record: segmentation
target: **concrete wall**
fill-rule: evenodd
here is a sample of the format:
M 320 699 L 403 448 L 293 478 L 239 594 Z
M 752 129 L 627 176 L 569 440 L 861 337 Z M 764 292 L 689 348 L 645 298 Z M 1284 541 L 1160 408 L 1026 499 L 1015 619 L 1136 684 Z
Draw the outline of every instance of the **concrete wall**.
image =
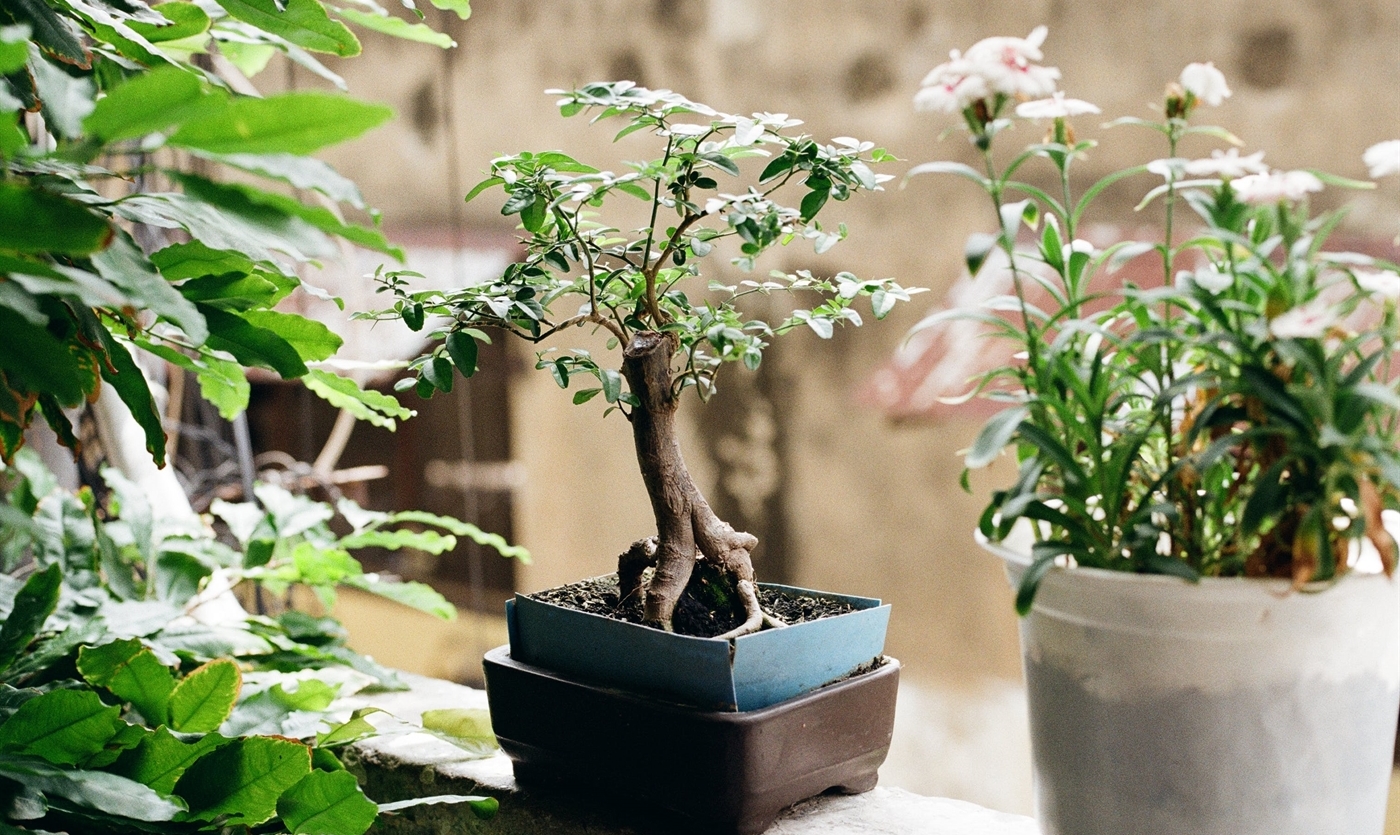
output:
M 638 136 L 613 146 L 612 131 L 561 118 L 543 89 L 620 76 L 675 90 L 729 112 L 782 111 L 804 119 L 817 136 L 854 135 L 873 140 L 910 162 L 972 156 L 960 133 L 939 140 L 948 118 L 913 112 L 908 102 L 924 73 L 955 49 L 991 34 L 1025 34 L 1038 23 L 1050 25 L 1046 62 L 1062 68 L 1064 89 L 1100 105 L 1107 115 L 1149 115 L 1164 86 L 1188 61 L 1213 60 L 1229 76 L 1236 96 L 1210 115 L 1279 167 L 1319 166 L 1350 177 L 1364 175 L 1359 155 L 1370 143 L 1400 135 L 1400 6 L 1390 0 L 1215 0 L 1208 2 L 1065 0 L 899 0 L 859 3 L 800 0 L 479 0 L 465 24 L 427 11 L 461 43 L 449 54 L 415 44 L 367 40 L 365 57 L 339 66 L 356 95 L 393 103 L 401 119 L 329 159 L 360 184 L 394 229 L 447 227 L 459 220 L 473 229 L 509 234 L 511 225 L 488 198 L 462 208 L 460 198 L 496 153 L 559 148 L 607 168 L 648 152 Z M 716 485 L 715 460 L 748 448 L 781 469 L 780 478 L 753 473 L 746 489 L 772 492 L 785 519 L 783 572 L 794 582 L 881 596 L 896 604 L 890 646 L 912 677 L 952 684 L 1019 676 L 1015 619 L 999 568 L 972 546 L 969 535 L 986 491 L 1007 473 L 982 474 L 974 497 L 958 489 L 959 449 L 976 433 L 976 420 L 894 425 L 852 397 L 938 294 L 934 292 L 881 323 L 824 343 L 807 333 L 791 335 L 768 358 L 775 370 L 767 390 L 730 403 L 731 442 L 694 432 L 685 451 L 706 484 Z M 629 541 L 652 531 L 648 508 L 632 458 L 627 424 L 594 406 L 572 407 L 547 376 L 525 371 L 513 383 L 514 438 L 530 479 L 517 504 L 519 538 L 538 558 L 523 580 L 531 589 L 606 570 Z M 964 235 L 990 227 L 983 197 L 959 182 L 924 180 L 833 208 L 832 215 L 849 223 L 852 237 L 818 262 L 803 253 L 778 253 L 770 266 L 853 270 L 941 290 L 957 277 Z M 1087 176 L 1161 154 L 1145 131 L 1100 129 L 1086 118 L 1079 135 L 1105 140 L 1081 170 Z M 1394 187 L 1364 198 L 1352 226 L 1388 236 L 1400 227 Z M 1147 186 L 1113 191 L 1106 207 L 1126 211 Z M 1202 141 L 1183 152 L 1202 156 L 1218 144 Z M 1009 138 L 1029 142 L 1034 128 L 1023 125 Z

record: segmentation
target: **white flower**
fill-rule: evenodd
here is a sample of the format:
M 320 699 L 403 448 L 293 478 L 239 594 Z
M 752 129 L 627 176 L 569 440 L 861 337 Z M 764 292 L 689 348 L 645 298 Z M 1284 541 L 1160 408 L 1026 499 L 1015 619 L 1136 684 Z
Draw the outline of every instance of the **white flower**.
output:
M 1282 201 L 1294 202 L 1303 199 L 1308 193 L 1321 191 L 1324 184 L 1314 175 L 1305 171 L 1294 171 L 1286 172 L 1277 171 L 1268 173 L 1251 174 L 1231 181 L 1231 186 L 1238 198 L 1244 202 L 1260 205 L 1273 204 Z
M 1085 114 L 1101 114 L 1100 108 L 1086 101 L 1066 98 L 1063 92 L 1055 91 L 1051 98 L 1025 102 L 1018 105 L 1015 111 L 1017 116 L 1029 119 L 1046 119 L 1065 118 Z
M 1391 299 L 1400 299 L 1400 276 L 1393 272 L 1385 271 L 1355 271 L 1354 275 L 1357 285 L 1365 292 Z
M 1194 95 L 1197 100 L 1210 106 L 1218 106 L 1232 94 L 1223 75 L 1214 65 L 1212 61 L 1204 63 L 1191 63 L 1184 68 L 1180 76 L 1180 83 L 1183 88 Z
M 1148 162 L 1145 167 L 1148 172 L 1162 177 L 1169 182 L 1181 179 L 1181 175 L 1186 161 L 1181 158 L 1164 158 Z
M 1043 58 L 1040 48 L 1048 32 L 1045 26 L 1035 28 L 1026 38 L 1006 37 L 991 37 L 978 42 L 968 49 L 964 59 L 974 67 L 974 72 L 985 79 L 992 92 L 1033 99 L 1048 97 L 1054 92 L 1060 73 L 1058 69 L 1032 63 Z
M 1363 162 L 1368 166 L 1371 178 L 1377 178 L 1400 172 L 1400 140 L 1387 140 L 1371 146 L 1363 153 Z
M 1191 282 L 1212 294 L 1218 294 L 1232 286 L 1235 278 L 1229 273 L 1220 271 L 1215 265 L 1212 264 L 1197 270 L 1191 274 Z
M 1337 321 L 1336 311 L 1326 305 L 1315 303 L 1309 305 L 1296 307 L 1277 316 L 1269 321 L 1269 332 L 1274 338 L 1283 339 L 1321 338 Z
M 936 67 L 924 78 L 921 88 L 914 98 L 915 109 L 952 113 L 961 112 L 978 100 L 986 98 L 990 93 L 985 77 L 975 72 L 973 66 L 955 50 L 950 55 L 949 61 Z
M 1184 167 L 1186 173 L 1193 176 L 1214 177 L 1233 179 L 1253 174 L 1267 174 L 1268 168 L 1262 161 L 1264 151 L 1241 157 L 1237 148 L 1231 148 L 1226 151 L 1214 150 L 1210 159 L 1200 159 L 1188 161 Z

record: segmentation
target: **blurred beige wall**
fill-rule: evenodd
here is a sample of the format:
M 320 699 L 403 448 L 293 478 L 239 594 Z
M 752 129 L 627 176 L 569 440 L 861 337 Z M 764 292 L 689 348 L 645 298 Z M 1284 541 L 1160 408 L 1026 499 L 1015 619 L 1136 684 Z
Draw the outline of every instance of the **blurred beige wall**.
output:
M 873 140 L 907 161 L 885 169 L 899 175 L 909 164 L 936 158 L 974 159 L 961 133 L 939 138 L 950 117 L 912 112 L 910 100 L 926 70 L 982 37 L 1050 26 L 1045 62 L 1061 67 L 1066 91 L 1101 105 L 1106 116 L 1149 115 L 1165 84 L 1189 61 L 1212 60 L 1226 72 L 1236 96 L 1205 117 L 1228 127 L 1278 167 L 1317 166 L 1352 177 L 1364 176 L 1359 154 L 1371 143 L 1400 135 L 1400 5 L 1393 0 L 1158 0 L 1073 0 L 832 2 L 807 0 L 542 0 L 535 2 L 475 0 L 473 18 L 463 23 L 426 11 L 461 44 L 449 54 L 416 44 L 367 40 L 365 58 L 338 65 L 356 96 L 391 102 L 401 118 L 330 158 L 384 212 L 391 230 L 450 226 L 456 210 L 472 230 L 511 232 L 490 194 L 463 208 L 459 199 L 497 153 L 561 148 L 604 168 L 651 152 L 640 135 L 612 145 L 613 129 L 560 118 L 546 89 L 617 77 L 670 88 L 729 112 L 791 112 L 819 136 L 850 135 Z M 953 684 L 1019 676 L 1015 620 L 1000 569 L 969 538 L 984 495 L 1007 471 L 978 475 L 974 497 L 960 491 L 958 450 L 976 433 L 977 420 L 893 424 L 852 396 L 940 293 L 917 298 L 879 325 L 845 332 L 826 344 L 807 332 L 790 335 L 769 355 L 780 387 L 767 395 L 771 413 L 737 449 L 782 443 L 781 507 L 788 521 L 792 580 L 801 584 L 883 597 L 896 605 L 889 647 L 913 677 Z M 593 404 L 574 408 L 547 376 L 524 370 L 514 380 L 514 442 L 529 479 L 517 503 L 518 537 L 537 557 L 521 582 L 528 590 L 609 570 L 617 552 L 653 529 L 625 421 Z M 984 197 L 963 182 L 922 179 L 827 210 L 850 226 L 851 238 L 818 261 L 806 251 L 776 252 L 763 269 L 808 266 L 882 276 L 941 291 L 959 275 L 963 238 L 991 224 Z M 1163 154 L 1144 130 L 1100 130 L 1096 120 L 1080 120 L 1079 135 L 1105 141 L 1080 170 L 1087 177 Z M 1400 229 L 1400 193 L 1385 187 L 1360 201 L 1353 228 L 1388 235 Z M 692 431 L 685 450 L 704 484 L 715 484 L 716 463 Z M 1104 208 L 1127 213 L 1149 184 L 1110 191 Z M 1200 140 L 1182 152 L 1202 156 L 1219 142 Z M 1037 138 L 1022 125 L 1009 137 L 1018 143 Z M 534 364 L 529 346 L 519 346 L 522 369 Z M 1118 221 L 1151 225 L 1155 218 L 1124 215 Z M 299 71 L 296 84 L 317 83 Z

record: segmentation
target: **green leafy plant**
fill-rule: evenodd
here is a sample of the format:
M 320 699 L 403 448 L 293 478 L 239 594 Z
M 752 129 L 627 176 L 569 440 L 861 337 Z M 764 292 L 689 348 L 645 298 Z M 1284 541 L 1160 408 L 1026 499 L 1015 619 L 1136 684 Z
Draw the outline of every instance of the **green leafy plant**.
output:
M 1097 143 L 1076 139 L 1069 118 L 1099 109 L 1054 91 L 1059 71 L 1038 65 L 1043 27 L 1027 38 L 991 38 L 932 71 L 916 103 L 960 116 L 986 167 L 935 161 L 910 173 L 950 173 L 974 182 L 991 197 L 998 231 L 974 236 L 967 245 L 967 268 L 985 282 L 1005 282 L 1007 294 L 993 296 L 981 309 L 940 311 L 919 326 L 932 327 L 951 318 L 972 318 L 1015 346 L 1020 358 L 981 377 L 977 389 L 1010 405 L 991 419 L 966 456 L 968 468 L 985 467 L 1009 448 L 1020 470 L 1012 486 L 994 493 L 979 525 L 984 536 L 999 541 L 1027 521 L 1036 539 L 1016 604 L 1026 613 L 1042 576 L 1056 564 L 1183 576 L 1283 576 L 1300 586 L 1344 574 L 1364 549 L 1375 548 L 1387 572 L 1394 568 L 1397 547 L 1381 518 L 1400 498 L 1396 429 L 1400 411 L 1392 364 L 1399 336 L 1400 267 L 1383 259 L 1326 248 L 1344 212 L 1311 213 L 1307 196 L 1328 186 L 1374 187 L 1315 171 L 1273 171 L 1255 155 L 1219 150 L 1200 160 L 1180 156 L 1183 142 L 1209 140 L 1240 144 L 1227 130 L 1190 121 L 1200 107 L 1219 104 L 1230 92 L 1223 76 L 1210 64 L 1192 64 L 1166 89 L 1160 121 L 1120 118 L 1105 127 L 1146 129 L 1162 136 L 1165 157 L 1107 175 L 1077 194 L 1073 168 Z M 1151 179 L 1137 209 L 1162 206 L 1162 239 L 1091 243 L 1076 237 L 1094 213 L 1100 195 L 1128 178 Z M 999 138 L 1019 120 L 1049 121 L 1047 137 L 1002 161 Z M 1115 282 L 1109 275 L 1135 258 L 1157 258 L 1160 282 Z M 1000 252 L 997 270 L 987 270 L 992 252 Z M 1016 104 L 1026 94 L 1048 98 Z
M 592 113 L 595 122 L 618 118 L 623 124 L 616 139 L 647 133 L 662 153 L 619 174 L 597 168 L 556 151 L 510 155 L 492 161 L 490 176 L 472 190 L 468 200 L 493 187 L 504 189 L 503 215 L 520 217 L 525 255 L 497 280 L 455 291 L 411 291 L 401 273 L 382 272 L 383 290 L 395 296 L 394 308 L 378 315 L 401 318 L 414 330 L 429 329 L 438 346 L 412 363 L 417 378 L 403 381 L 424 396 L 451 389 L 454 373 L 472 376 L 487 326 L 538 344 L 577 326 L 608 334 L 608 351 L 620 353 L 620 367 L 581 348 L 541 351 L 536 367 L 551 374 L 562 389 L 583 380 L 572 399 L 580 404 L 601 396 L 609 412 L 620 411 L 632 424 L 639 464 L 656 514 L 657 535 L 635 543 L 618 561 L 623 597 L 640 593 L 644 569 L 654 567 L 644 595 L 644 621 L 667 629 L 699 554 L 721 574 L 743 599 L 746 622 L 729 636 L 755 631 L 771 620 L 759 609 L 750 554 L 757 541 L 714 515 L 687 471 L 674 435 L 673 418 L 681 394 L 689 388 L 708 399 L 723 365 L 734 362 L 756 369 L 770 340 L 803 326 L 828 339 L 837 325 L 862 323 L 854 302 L 867 297 L 876 319 L 912 293 L 890 279 L 864 280 L 845 272 L 825 278 L 804 270 L 730 284 L 702 280 L 701 265 L 714 253 L 731 246 L 733 263 L 746 272 L 766 250 L 801 239 L 822 254 L 846 236 L 846 227 L 826 228 L 816 219 L 824 207 L 861 191 L 877 190 L 887 178 L 869 167 L 892 158 L 872 144 L 845 137 L 826 145 L 794 130 L 801 122 L 781 114 L 728 115 L 668 91 L 652 91 L 625 81 L 589 85 L 573 92 L 555 91 L 563 116 Z M 743 311 L 746 298 L 786 292 L 812 303 L 771 324 Z M 626 232 L 618 225 L 627 212 L 614 202 L 639 200 L 644 226 Z M 741 170 L 751 158 L 765 161 L 757 173 Z M 800 196 L 795 207 L 778 201 L 789 194 Z M 605 210 L 617 212 L 618 221 L 604 219 Z
M 341 340 L 321 323 L 273 307 L 296 290 L 326 296 L 298 276 L 297 267 L 335 253 L 335 239 L 402 257 L 383 235 L 355 185 L 309 154 L 380 125 L 392 115 L 386 107 L 316 90 L 254 96 L 247 82 L 278 53 L 343 88 L 344 84 L 311 54 L 358 55 L 360 42 L 344 23 L 449 47 L 452 41 L 423 25 L 392 17 L 372 0 L 347 8 L 314 0 L 90 4 L 79 0 L 25 1 L 0 6 L 0 459 L 10 460 L 30 423 L 42 417 L 68 446 L 76 443 L 65 409 L 103 395 L 120 398 L 144 430 L 146 445 L 158 465 L 165 461 L 165 436 L 146 381 L 132 356 L 141 348 L 197 375 L 203 393 L 228 419 L 242 411 L 249 397 L 244 367 L 268 368 L 286 379 L 314 377 L 313 390 L 357 401 L 359 410 L 389 425 L 408 414 L 391 399 L 360 391 L 351 381 L 308 366 L 332 356 Z M 434 0 L 435 5 L 467 17 L 467 0 Z M 341 207 L 369 213 L 370 226 L 345 220 Z M 223 169 L 253 176 L 232 184 L 215 178 Z
M 246 578 L 277 594 L 293 583 L 307 583 L 326 600 L 337 584 L 352 585 L 448 618 L 452 607 L 426 587 L 366 575 L 348 551 L 365 545 L 453 548 L 452 533 L 428 536 L 393 517 L 341 505 L 357 527 L 347 536 L 334 537 L 326 526 L 335 512 L 331 507 L 260 484 L 263 506 L 226 504 L 217 511 L 239 535 L 240 548 L 226 546 L 207 528 L 174 529 L 154 522 L 143 494 L 114 470 L 105 471 L 111 491 L 108 507 L 98 506 L 88 490 L 75 495 L 63 490 L 26 449 L 11 468 L 0 469 L 5 525 L 0 541 L 0 614 L 0 805 L 7 828 L 93 832 L 186 832 L 275 827 L 290 832 L 360 835 L 380 813 L 412 804 L 377 805 L 366 798 L 337 755 L 346 746 L 378 732 L 366 719 L 374 708 L 342 709 L 335 700 L 366 688 L 403 688 L 397 674 L 350 650 L 338 622 L 290 609 L 274 618 L 246 614 L 231 596 L 232 584 Z M 413 513 L 411 521 L 502 543 L 457 520 Z M 414 802 L 467 802 L 482 817 L 495 812 L 492 798 L 448 796 Z M 489 755 L 482 739 L 473 739 L 467 749 Z

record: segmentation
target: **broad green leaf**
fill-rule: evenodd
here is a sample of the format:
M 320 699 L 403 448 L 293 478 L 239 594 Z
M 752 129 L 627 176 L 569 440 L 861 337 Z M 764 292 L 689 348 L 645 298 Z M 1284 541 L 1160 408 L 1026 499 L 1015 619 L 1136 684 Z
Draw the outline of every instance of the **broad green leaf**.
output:
M 110 766 L 126 751 L 136 747 L 142 740 L 151 733 L 150 729 L 138 724 L 126 724 L 111 738 L 104 745 L 103 749 L 78 765 L 83 769 L 101 769 Z
M 7 668 L 25 649 L 42 628 L 45 622 L 53 612 L 59 599 L 63 571 L 58 564 L 51 564 L 45 569 L 32 574 L 15 594 L 12 604 L 0 629 L 0 670 Z
M 190 301 L 207 302 L 230 312 L 238 312 L 259 308 L 270 308 L 282 294 L 277 285 L 258 274 L 247 274 L 230 273 L 221 275 L 211 275 L 189 279 L 180 284 L 178 288 L 181 294 Z
M 42 103 L 42 112 L 49 127 L 60 136 L 70 139 L 81 137 L 83 119 L 92 111 L 97 88 L 90 76 L 72 76 L 53 63 L 36 57 L 29 65 L 34 80 Z
M 414 415 L 413 411 L 402 406 L 397 399 L 377 391 L 361 389 L 355 381 L 320 369 L 311 369 L 302 379 L 307 388 L 335 408 L 347 409 L 357 418 L 393 431 L 396 426 L 395 419 L 406 419 Z
M 242 678 L 237 664 L 228 658 L 206 663 L 192 672 L 177 684 L 169 698 L 169 717 L 171 728 L 184 732 L 214 732 L 229 717 L 237 698 Z
M 64 406 L 75 406 L 84 401 L 87 393 L 86 377 L 72 352 L 65 345 L 54 338 L 48 330 L 35 327 L 18 314 L 6 308 L 0 308 L 0 364 L 12 382 L 25 386 L 29 391 L 52 393 Z
M 104 327 L 98 332 L 106 354 L 106 362 L 101 365 L 101 376 L 115 391 L 145 434 L 146 446 L 158 468 L 166 465 L 166 438 L 162 420 L 146 378 L 125 346 L 110 336 Z
M 309 50 L 347 57 L 358 55 L 361 50 L 360 44 L 351 31 L 342 24 L 330 19 L 322 5 L 316 0 L 287 0 L 280 4 L 273 0 L 218 0 L 219 4 L 233 17 Z
M 455 13 L 460 19 L 465 20 L 469 18 L 471 13 L 470 4 L 470 0 L 430 0 L 431 4 L 436 8 Z
M 187 769 L 176 785 L 176 793 L 189 803 L 189 819 L 208 822 L 226 814 L 228 824 L 258 825 L 275 816 L 277 799 L 311 771 L 311 756 L 308 746 L 290 740 L 261 737 L 244 737 L 227 744 L 204 756 Z
M 335 214 L 325 207 L 309 206 L 293 198 L 237 183 L 219 183 L 192 174 L 171 172 L 171 176 L 183 186 L 186 194 L 241 216 L 252 222 L 275 228 L 300 221 L 323 232 L 341 237 L 360 246 L 389 254 L 399 260 L 403 258 L 402 250 L 391 245 L 379 230 L 345 223 Z
M 164 130 L 183 121 L 227 105 L 227 96 L 211 93 L 196 73 L 168 65 L 137 76 L 119 86 L 97 101 L 95 109 L 82 123 L 88 136 L 107 142 L 138 137 Z
M 159 25 L 137 21 L 130 21 L 129 26 L 153 44 L 159 44 L 182 40 L 203 34 L 209 30 L 211 23 L 209 16 L 197 4 L 180 0 L 169 0 L 153 7 L 154 11 L 166 18 L 170 25 Z
M 1022 406 L 1015 406 L 1004 410 L 989 420 L 966 455 L 965 466 L 969 469 L 976 469 L 987 466 L 997 457 L 1016 432 L 1022 421 L 1028 415 L 1028 410 Z
M 276 811 L 284 826 L 294 835 L 360 835 L 368 829 L 378 815 L 378 806 L 365 797 L 353 775 L 345 771 L 312 771 L 284 793 L 277 801 Z
M 0 776 L 52 795 L 64 798 L 79 806 L 97 810 L 116 816 L 151 822 L 170 821 L 183 810 L 177 801 L 162 796 L 148 787 L 122 776 L 105 772 L 64 769 L 34 758 L 0 755 Z
M 78 651 L 78 671 L 92 685 L 107 689 L 124 701 L 130 702 L 152 726 L 164 723 L 171 691 L 175 688 L 175 677 L 140 640 L 132 638 L 96 647 L 84 647 Z
M 91 684 L 107 689 L 120 698 L 131 703 L 152 727 L 166 722 L 168 700 L 175 685 L 174 676 L 138 638 L 114 642 L 97 648 L 85 647 L 80 650 L 77 663 L 78 672 Z
M 422 23 L 410 23 L 397 17 L 344 8 L 332 7 L 337 15 L 351 22 L 372 30 L 397 38 L 429 44 L 445 49 L 455 47 L 456 43 L 449 35 L 437 31 Z
M 31 29 L 28 25 L 20 24 L 4 26 L 0 24 L 0 75 L 7 75 L 17 72 L 24 67 L 29 57 L 28 43 Z
M 315 586 L 333 585 L 362 574 L 361 566 L 348 552 L 340 548 L 322 548 L 310 542 L 301 542 L 293 549 L 292 556 L 293 562 L 301 582 Z
M 276 252 L 282 252 L 299 261 L 306 261 L 335 254 L 335 246 L 326 235 L 304 221 L 278 216 L 275 223 L 267 223 L 226 211 L 189 195 L 178 193 L 140 193 L 112 205 L 113 212 L 123 219 L 169 229 L 183 229 L 194 239 L 215 250 L 238 252 L 256 262 L 276 263 Z
M 0 726 L 0 748 L 17 754 L 38 756 L 52 763 L 63 765 L 75 765 L 102 751 L 107 741 L 126 725 L 119 717 L 120 708 L 103 704 L 96 693 L 90 690 L 54 690 L 25 703 Z
M 459 373 L 468 378 L 472 377 L 477 370 L 478 348 L 477 342 L 470 334 L 460 331 L 454 331 L 445 338 L 445 346 L 451 358 Z
M 197 378 L 202 396 L 216 407 L 223 418 L 230 421 L 246 409 L 250 398 L 251 388 L 242 367 L 235 362 L 212 357 L 206 357 L 197 372 Z
M 480 708 L 449 708 L 424 711 L 422 715 L 422 725 L 424 729 L 479 757 L 489 757 L 499 748 L 491 726 L 489 712 Z
M 280 335 L 268 329 L 256 326 L 241 316 L 204 304 L 198 304 L 210 328 L 209 347 L 229 352 L 241 365 L 266 367 L 276 371 L 284 378 L 289 379 L 304 375 L 307 369 L 297 348 Z
M 276 47 L 269 44 L 253 43 L 246 43 L 234 41 L 224 41 L 219 44 L 220 52 L 226 56 L 234 65 L 250 79 L 262 72 L 271 59 L 278 51 Z
M 100 275 L 129 296 L 133 307 L 146 309 L 179 327 L 194 344 L 200 344 L 208 337 L 208 331 L 204 319 L 193 305 L 159 273 L 134 242 L 124 232 L 117 234 L 109 246 L 92 256 L 92 262 Z
M 195 278 L 220 276 L 233 273 L 248 274 L 255 270 L 255 263 L 240 252 L 212 249 L 198 239 L 183 243 L 172 244 L 151 254 L 150 258 L 167 280 L 174 281 Z
M 187 742 L 175 737 L 166 727 L 160 727 L 144 738 L 139 745 L 122 755 L 110 770 L 145 785 L 162 794 L 170 795 L 180 777 L 191 764 L 210 751 L 229 741 L 216 734 L 207 734 L 192 742 Z
M 357 136 L 389 119 L 393 113 L 388 107 L 357 101 L 348 97 L 312 91 L 279 94 L 261 99 L 237 99 L 219 112 L 186 122 L 169 140 L 169 144 L 223 154 L 310 154 L 322 148 Z
M 336 172 L 330 165 L 316 158 L 285 153 L 261 154 L 219 154 L 196 150 L 196 156 L 266 177 L 283 181 L 297 188 L 318 191 L 336 202 L 348 204 L 357 209 L 367 208 L 358 188 L 352 181 Z
M 28 253 L 60 253 L 70 255 L 85 255 L 104 247 L 114 232 L 105 219 L 89 211 L 85 206 L 49 192 L 27 187 L 22 181 L 10 180 L 0 183 L 0 250 Z
M 321 322 L 295 314 L 269 310 L 253 310 L 242 313 L 242 318 L 254 326 L 278 335 L 295 349 L 302 360 L 306 362 L 320 361 L 329 358 L 341 347 L 343 340 Z
M 358 588 L 447 621 L 454 621 L 457 615 L 455 607 L 438 592 L 425 584 L 414 582 L 400 582 L 379 580 L 376 575 L 361 575 L 347 578 L 343 581 L 346 585 Z

